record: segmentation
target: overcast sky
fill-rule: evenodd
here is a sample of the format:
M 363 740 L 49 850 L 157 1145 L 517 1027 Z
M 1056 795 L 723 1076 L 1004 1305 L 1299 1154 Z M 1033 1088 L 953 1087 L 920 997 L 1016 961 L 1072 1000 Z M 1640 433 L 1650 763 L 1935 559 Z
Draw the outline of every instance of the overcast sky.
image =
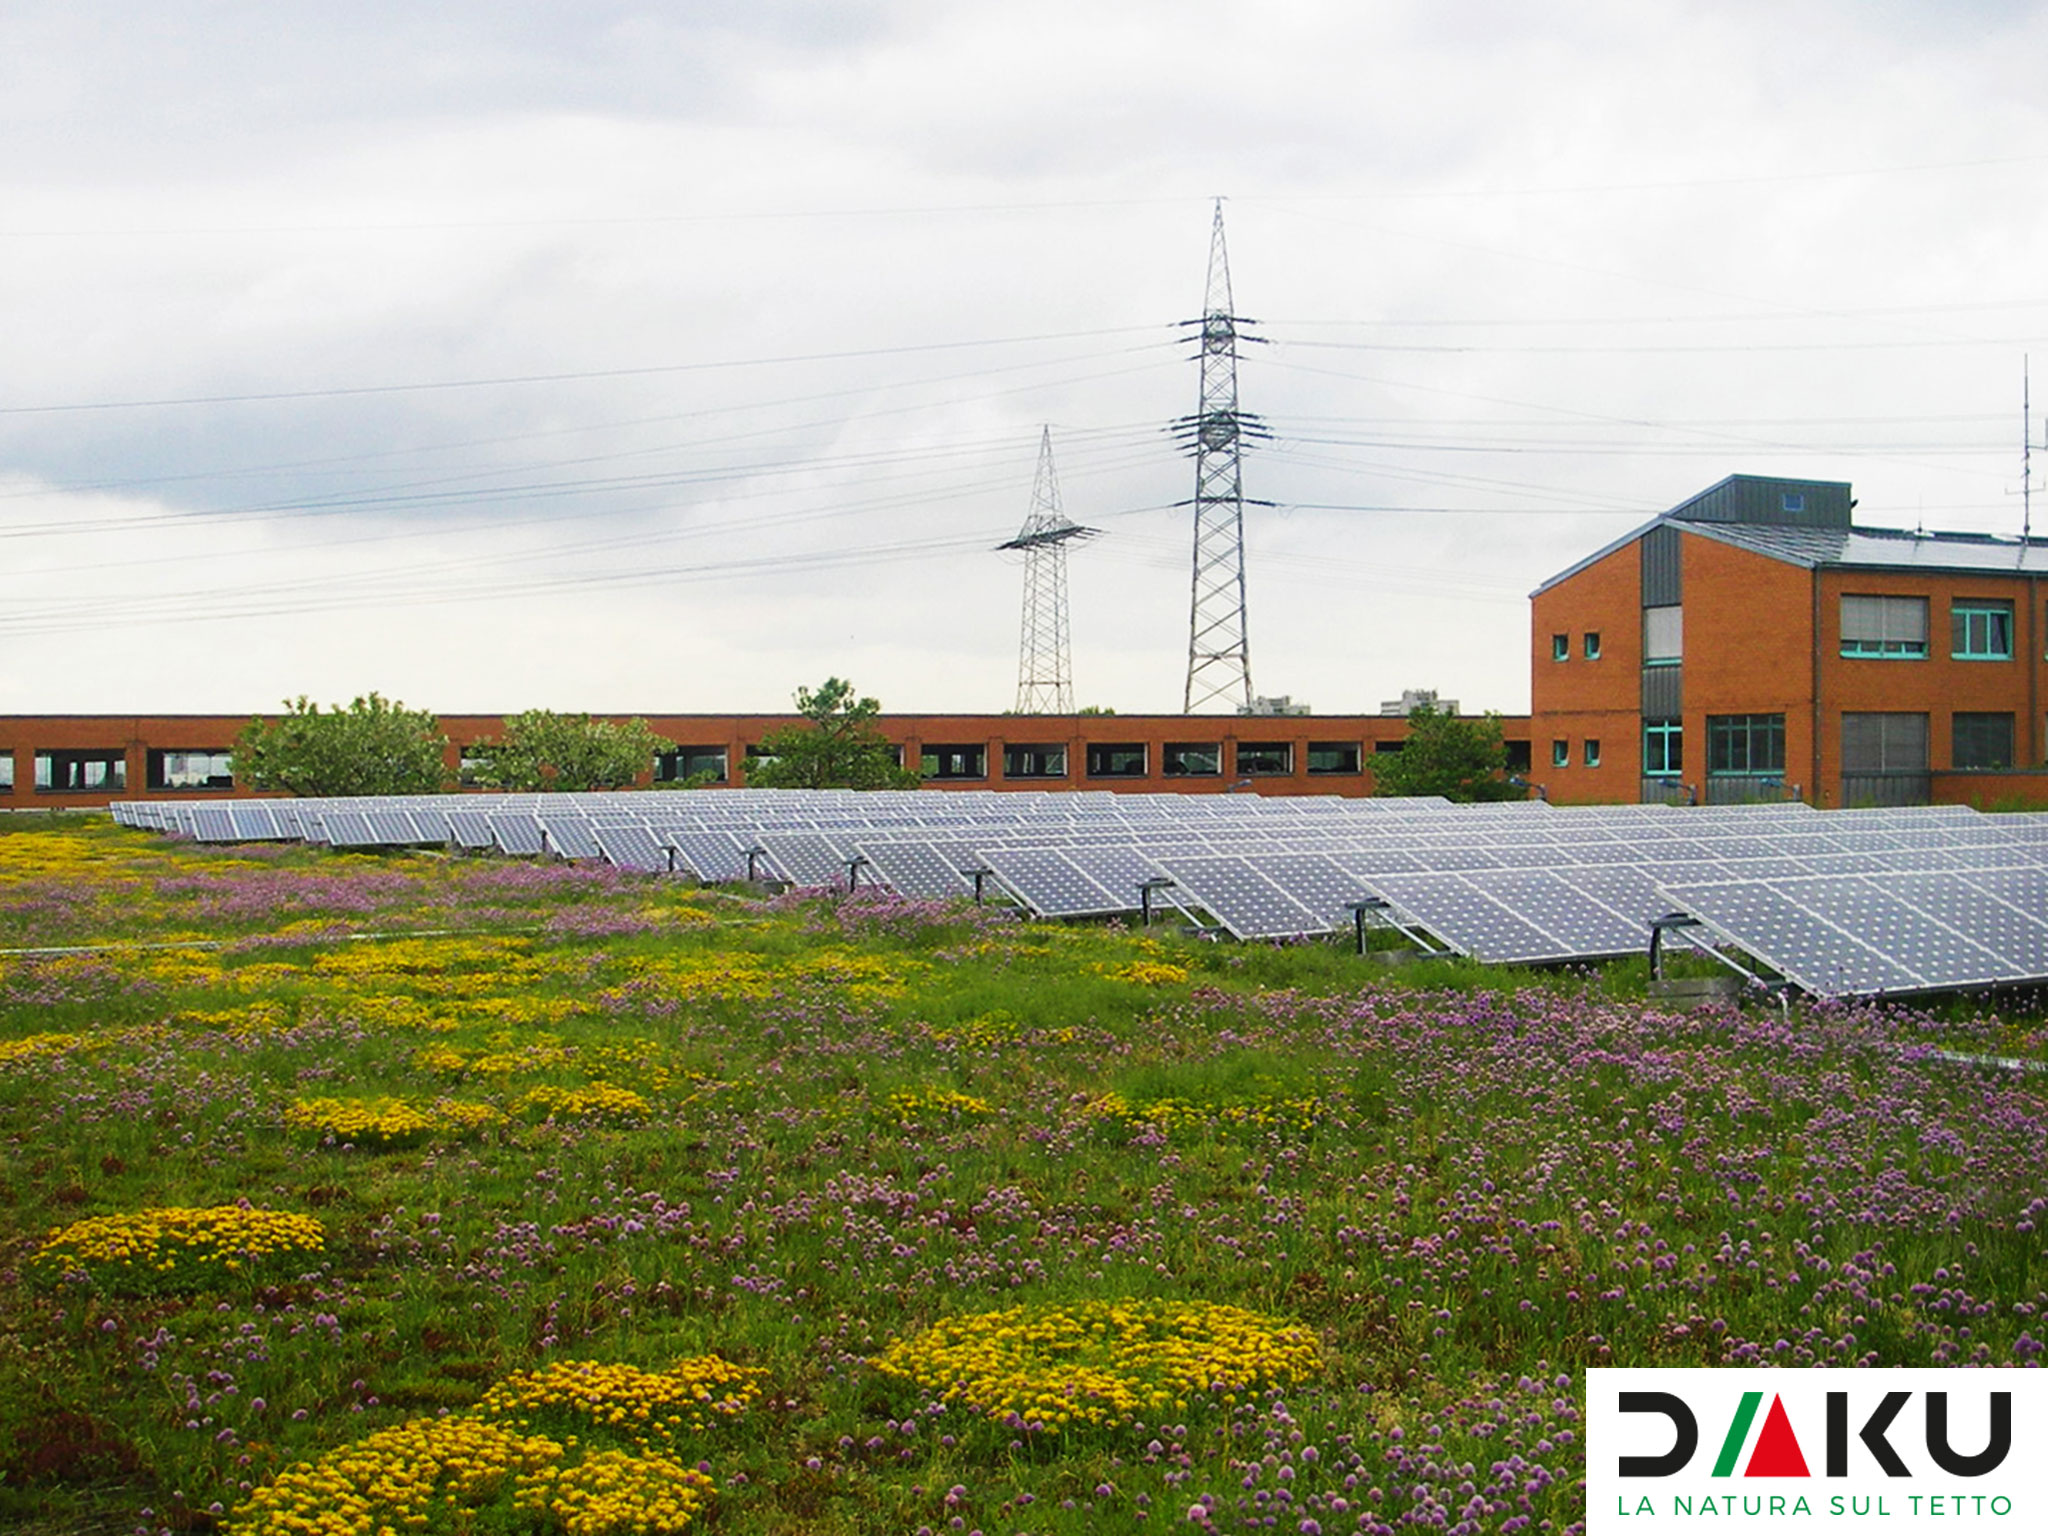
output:
M 255 711 L 302 693 L 330 702 L 372 689 L 439 712 L 771 710 L 832 673 L 902 711 L 1003 711 L 1016 696 L 1021 557 L 994 552 L 1027 515 L 1040 426 L 1050 424 L 1067 515 L 1103 531 L 1070 564 L 1077 698 L 1130 713 L 1179 708 L 1187 649 L 1192 470 L 1163 429 L 1194 406 L 1198 376 L 1175 323 L 1201 311 L 1212 199 L 1223 196 L 1237 309 L 1261 322 L 1240 387 L 1275 436 L 1248 464 L 1249 638 L 1256 689 L 1345 713 L 1427 686 L 1476 708 L 1527 709 L 1530 588 L 1646 517 L 1736 471 L 1853 481 L 1865 523 L 2019 532 L 2024 354 L 2043 360 L 2035 439 L 2048 406 L 2047 7 L 2031 4 L 1498 3 L 717 0 L 694 4 L 11 4 L 0 35 L 0 712 Z

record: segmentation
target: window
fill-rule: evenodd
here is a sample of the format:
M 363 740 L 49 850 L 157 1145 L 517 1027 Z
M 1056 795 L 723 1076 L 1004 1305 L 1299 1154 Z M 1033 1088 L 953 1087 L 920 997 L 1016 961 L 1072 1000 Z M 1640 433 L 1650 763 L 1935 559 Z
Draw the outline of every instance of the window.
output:
M 1257 743 L 1239 742 L 1235 750 L 1235 771 L 1242 775 L 1285 775 L 1293 772 L 1293 748 L 1291 743 Z
M 1552 743 L 1551 761 L 1553 767 L 1562 768 L 1569 766 L 1570 756 L 1568 739 L 1554 739 Z
M 1682 607 L 1675 605 L 1648 608 L 1644 609 L 1644 662 L 1646 666 L 1677 665 L 1682 657 Z
M 1374 755 L 1388 755 L 1397 754 L 1403 750 L 1406 744 L 1405 738 L 1396 740 L 1382 739 L 1375 742 L 1374 747 Z
M 1307 748 L 1307 772 L 1311 775 L 1338 774 L 1359 774 L 1362 770 L 1362 752 L 1360 743 L 1311 742 Z
M 1952 767 L 1959 769 L 2006 769 L 2014 764 L 2014 716 L 2010 713 L 1957 712 L 1952 717 Z
M 1087 776 L 1091 778 L 1126 777 L 1144 777 L 1147 772 L 1147 748 L 1143 743 L 1125 744 L 1090 743 L 1087 748 L 1085 762 Z
M 2010 601 L 1957 600 L 1951 606 L 1952 658 L 1957 659 L 2010 660 L 2012 656 L 2013 607 Z
M 987 745 L 978 744 L 926 745 L 921 749 L 920 774 L 927 779 L 986 779 Z
M 15 786 L 15 759 L 12 749 L 0 747 L 0 793 L 11 793 Z
M 72 793 L 126 790 L 126 759 L 124 750 L 111 748 L 68 751 L 46 751 L 35 754 L 35 789 L 47 793 Z
M 1169 743 L 1162 748 L 1162 773 L 1167 776 L 1215 776 L 1221 773 L 1221 744 L 1203 744 Z
M 1532 742 L 1522 739 L 1507 739 L 1504 743 L 1506 771 L 1511 774 L 1526 774 L 1532 767 Z
M 1924 772 L 1928 766 L 1928 716 L 1923 713 L 1844 713 L 1842 720 L 1842 760 L 1844 773 Z
M 1782 775 L 1784 768 L 1784 716 L 1780 714 L 1764 715 L 1709 716 L 1707 722 L 1708 773 L 1720 775 Z
M 1844 595 L 1841 600 L 1841 656 L 1850 657 L 1924 658 L 1927 653 L 1928 601 L 1921 597 L 1863 596 Z
M 1601 633 L 1596 631 L 1588 631 L 1583 634 L 1583 655 L 1585 660 L 1592 660 L 1599 659 L 1601 652 Z
M 492 765 L 487 743 L 479 743 L 463 749 L 458 759 L 458 784 L 464 787 L 474 787 L 480 784 Z
M 778 755 L 764 753 L 758 743 L 746 746 L 743 756 L 743 761 L 750 760 L 758 766 L 773 765 L 781 760 Z M 900 766 L 900 758 L 897 765 Z
M 1601 744 L 1598 739 L 1588 738 L 1583 741 L 1582 756 L 1584 766 L 1591 768 L 1596 768 L 1600 766 L 1601 756 Z
M 1683 772 L 1683 735 L 1682 722 L 1675 719 L 1645 721 L 1644 729 L 1643 775 L 1655 777 L 1676 776 Z
M 1561 662 L 1568 660 L 1570 648 L 1568 634 L 1554 634 L 1552 638 L 1552 656 L 1554 661 Z
M 206 751 L 189 751 L 151 749 L 146 757 L 146 784 L 150 790 L 232 789 L 233 780 L 230 754 L 225 749 Z
M 704 782 L 723 783 L 728 779 L 728 750 L 721 746 L 678 746 L 674 751 L 657 754 L 654 761 L 653 783 L 679 783 L 704 776 Z
M 1788 513 L 1799 513 L 1805 511 L 1805 498 L 1803 493 L 1793 492 L 1786 492 L 1781 495 L 1781 510 Z
M 1064 778 L 1067 773 L 1067 750 L 1063 744 L 1038 744 L 1034 745 L 1005 745 L 1003 757 L 1003 773 L 1005 778 Z

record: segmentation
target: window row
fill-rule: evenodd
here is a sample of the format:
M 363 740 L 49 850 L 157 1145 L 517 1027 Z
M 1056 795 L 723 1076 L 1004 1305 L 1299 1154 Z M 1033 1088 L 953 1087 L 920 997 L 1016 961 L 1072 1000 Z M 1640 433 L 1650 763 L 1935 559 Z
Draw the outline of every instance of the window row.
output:
M 1873 657 L 1923 660 L 1929 653 L 1929 599 L 1924 597 L 1844 595 L 1841 600 L 1841 654 L 1846 657 Z M 2010 600 L 1957 599 L 1950 603 L 1950 657 L 1959 660 L 2011 660 L 2014 654 L 2014 605 Z
M 985 743 L 943 744 L 922 744 L 918 769 L 922 777 L 934 780 L 980 780 L 989 777 L 989 746 Z M 677 783 L 694 778 L 713 783 L 727 782 L 731 771 L 725 748 L 685 747 L 657 757 L 654 772 L 655 783 Z M 1000 755 L 1003 779 L 1063 779 L 1069 776 L 1068 746 L 1053 744 L 1005 744 Z M 1147 777 L 1152 772 L 1152 747 L 1145 743 L 1095 743 L 1085 747 L 1084 774 L 1090 778 Z M 1166 777 L 1219 777 L 1225 773 L 1225 743 L 1167 743 L 1158 747 L 1160 774 Z M 1229 771 L 1239 776 L 1285 776 L 1295 772 L 1296 744 L 1289 742 L 1242 742 L 1231 745 Z M 1310 742 L 1303 748 L 1305 771 L 1311 775 L 1356 775 L 1362 772 L 1363 746 L 1356 742 Z M 904 761 L 901 747 L 895 749 L 899 767 Z
M 1929 715 L 1909 712 L 1845 712 L 1842 716 L 1842 772 L 1848 775 L 1925 772 L 1930 768 Z M 1785 771 L 1785 716 L 1769 715 L 1707 716 L 1707 772 L 1714 776 L 1782 776 Z M 2015 715 L 2009 712 L 1957 712 L 1950 716 L 1949 765 L 1955 769 L 2006 769 L 2015 764 Z M 1684 731 L 1680 720 L 1646 720 L 1643 729 L 1643 774 L 1649 777 L 1674 777 L 1684 773 Z
M 1583 767 L 1596 768 L 1601 765 L 1601 741 L 1596 738 L 1584 738 L 1581 745 L 1581 759 Z M 1551 764 L 1553 768 L 1568 768 L 1571 764 L 1570 740 L 1563 738 L 1557 738 L 1552 740 Z
M 1582 654 L 1585 660 L 1598 660 L 1601 653 L 1601 633 L 1597 631 L 1587 631 L 1582 634 Z M 1566 633 L 1557 633 L 1552 636 L 1552 659 L 1560 663 L 1569 660 L 1571 653 L 1570 635 Z
M 100 749 L 52 749 L 33 753 L 32 782 L 35 791 L 52 794 L 122 792 L 128 788 L 127 750 L 112 747 Z M 165 791 L 231 789 L 234 784 L 230 754 L 224 750 L 152 749 L 145 754 L 146 788 Z M 0 747 L 0 794 L 16 789 L 15 752 Z

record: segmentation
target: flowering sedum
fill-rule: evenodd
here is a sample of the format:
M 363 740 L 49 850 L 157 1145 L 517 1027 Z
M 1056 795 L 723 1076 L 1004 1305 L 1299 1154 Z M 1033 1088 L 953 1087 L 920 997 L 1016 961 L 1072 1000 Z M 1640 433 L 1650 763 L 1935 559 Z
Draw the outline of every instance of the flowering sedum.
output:
M 1094 1099 L 1089 1106 L 1092 1114 L 1134 1130 L 1149 1129 L 1162 1133 L 1243 1130 L 1259 1131 L 1276 1130 L 1305 1135 L 1323 1118 L 1324 1105 L 1313 1095 L 1266 1094 L 1255 1097 L 1210 1102 L 1171 1096 L 1133 1100 L 1113 1090 Z
M 980 1098 L 948 1089 L 931 1088 L 922 1090 L 897 1091 L 890 1094 L 886 1104 L 886 1112 L 901 1125 L 908 1125 L 931 1120 L 986 1117 L 993 1113 L 992 1105 Z
M 1144 1414 L 1186 1409 L 1195 1396 L 1220 1395 L 1228 1399 L 1256 1388 L 1293 1382 L 1318 1370 L 1321 1355 L 1310 1331 L 1242 1308 L 1205 1302 L 1135 1299 L 1018 1307 L 951 1318 L 922 1333 L 894 1343 L 872 1362 L 878 1370 L 994 1418 L 1016 1417 L 1049 1430 L 1092 1424 L 1120 1424 Z
M 522 1095 L 516 1106 L 517 1112 L 554 1119 L 584 1119 L 628 1122 L 643 1119 L 650 1111 L 649 1101 L 637 1092 L 604 1082 L 592 1082 L 578 1087 L 541 1085 Z
M 315 1256 L 325 1249 L 325 1228 L 310 1215 L 231 1205 L 206 1208 L 172 1207 L 84 1219 L 52 1232 L 31 1257 L 32 1269 L 111 1290 L 172 1290 L 199 1286 L 228 1275 L 240 1277 L 276 1267 L 279 1261 Z
M 503 1119 L 500 1112 L 488 1104 L 448 1099 L 429 1101 L 383 1096 L 355 1099 L 321 1097 L 296 1099 L 285 1111 L 284 1122 L 288 1128 L 314 1132 L 321 1137 L 368 1147 L 394 1147 L 416 1143 L 434 1136 L 459 1136 L 484 1130 Z
M 517 1525 L 558 1529 L 574 1536 L 681 1532 L 703 1508 L 714 1490 L 711 1478 L 663 1456 L 606 1449 L 578 1454 L 573 1443 L 527 1433 L 474 1415 L 409 1421 L 292 1468 L 250 1496 L 227 1523 L 228 1536 L 379 1536 L 383 1532 L 472 1529 L 493 1509 L 509 1503 Z
M 579 1464 L 548 1468 L 521 1482 L 514 1499 L 515 1510 L 550 1520 L 570 1536 L 606 1536 L 610 1533 L 680 1532 L 702 1509 L 715 1489 L 711 1477 L 661 1454 L 602 1450 L 587 1453 Z
M 1145 986 L 1162 986 L 1184 984 L 1189 978 L 1189 970 L 1181 965 L 1155 961 L 1139 960 L 1116 966 L 1100 965 L 1096 967 L 1099 973 L 1111 978 Z
M 683 1430 L 702 1431 L 713 1416 L 729 1418 L 737 1415 L 757 1396 L 759 1372 L 711 1355 L 685 1358 L 664 1372 L 650 1372 L 625 1363 L 558 1361 L 533 1371 L 518 1373 L 494 1385 L 479 1402 L 479 1412 L 525 1424 L 531 1416 L 568 1416 L 645 1439 L 654 1435 L 671 1436 Z

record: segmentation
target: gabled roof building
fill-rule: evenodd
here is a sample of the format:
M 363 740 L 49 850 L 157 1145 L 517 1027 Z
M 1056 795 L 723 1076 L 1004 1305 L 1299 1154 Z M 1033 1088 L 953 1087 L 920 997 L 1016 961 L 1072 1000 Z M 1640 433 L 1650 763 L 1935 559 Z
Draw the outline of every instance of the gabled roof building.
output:
M 1856 527 L 1848 483 L 1733 475 L 1545 581 L 1532 595 L 1532 775 L 1557 802 L 1683 799 L 1709 803 L 1798 796 L 1823 806 L 2048 799 L 2043 704 L 2047 540 Z

